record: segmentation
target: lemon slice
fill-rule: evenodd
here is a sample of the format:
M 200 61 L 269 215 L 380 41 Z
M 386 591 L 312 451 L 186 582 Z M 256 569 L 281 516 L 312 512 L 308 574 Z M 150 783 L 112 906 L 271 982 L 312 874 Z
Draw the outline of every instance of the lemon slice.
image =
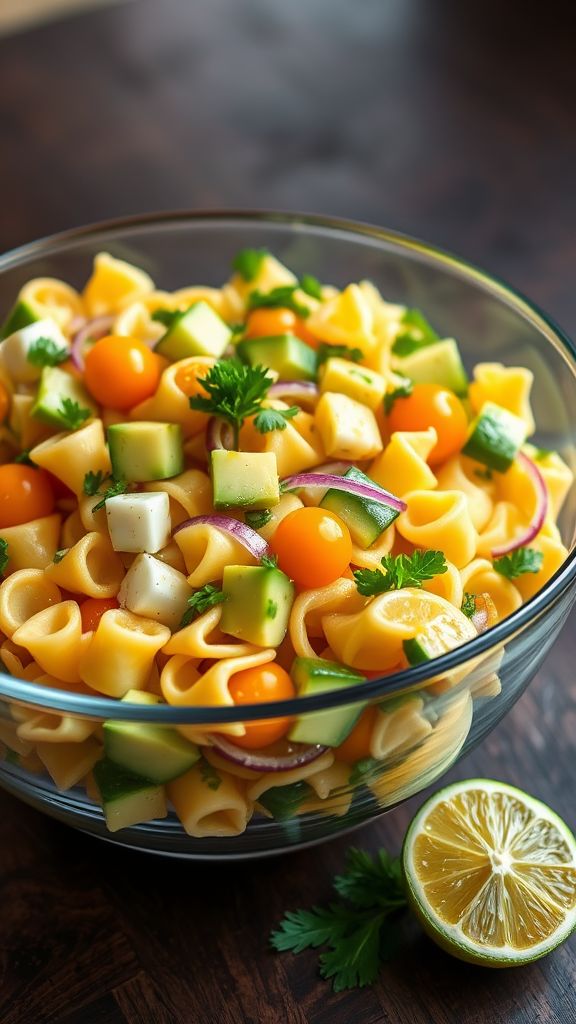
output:
M 458 782 L 440 791 L 424 804 L 410 825 L 404 844 L 403 859 L 409 902 L 428 934 L 443 948 L 462 960 L 498 967 L 523 964 L 543 956 L 566 939 L 576 925 L 576 841 L 565 823 L 544 804 L 507 784 L 483 779 Z

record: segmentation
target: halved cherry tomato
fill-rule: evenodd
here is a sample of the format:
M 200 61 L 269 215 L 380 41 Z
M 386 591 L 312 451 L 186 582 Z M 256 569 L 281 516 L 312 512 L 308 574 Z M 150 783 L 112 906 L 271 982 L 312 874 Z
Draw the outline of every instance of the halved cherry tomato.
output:
M 191 397 L 198 395 L 208 396 L 202 385 L 202 380 L 209 372 L 211 366 L 200 364 L 180 367 L 174 375 L 174 383 L 186 396 Z
M 96 629 L 104 613 L 109 610 L 119 608 L 118 601 L 114 598 L 89 598 L 80 605 L 80 609 L 82 624 L 82 632 L 88 632 Z
M 296 696 L 296 690 L 290 675 L 275 662 L 235 673 L 230 680 L 229 687 L 230 694 L 237 705 L 290 699 Z M 246 733 L 244 737 L 234 737 L 231 742 L 245 749 L 257 749 L 268 746 L 284 736 L 292 724 L 292 718 L 278 718 L 245 723 Z
M 0 423 L 3 423 L 6 419 L 10 406 L 10 393 L 4 384 L 0 380 Z
M 436 384 L 423 383 L 415 385 L 412 392 L 409 396 L 396 399 L 388 416 L 388 427 L 390 432 L 426 430 L 430 426 L 434 427 L 438 436 L 438 440 L 429 457 L 428 461 L 432 466 L 442 462 L 458 452 L 465 442 L 468 430 L 468 421 L 463 404 L 453 392 Z
M 97 341 L 86 355 L 85 364 L 85 383 L 91 393 L 100 403 L 118 410 L 127 410 L 143 401 L 154 393 L 157 387 L 162 365 L 157 356 L 141 341 L 129 337 L 109 335 Z
M 245 334 L 247 338 L 270 337 L 288 333 L 296 336 L 314 348 L 318 346 L 318 341 L 306 327 L 305 320 L 290 309 L 285 307 L 279 307 L 273 308 L 261 307 L 252 311 L 248 316 Z
M 303 507 L 292 512 L 280 522 L 270 542 L 273 551 L 277 554 L 280 568 L 299 585 L 310 588 L 321 587 L 339 578 L 349 565 L 352 554 L 352 544 L 348 527 L 336 514 L 318 507 Z
M 0 466 L 0 529 L 25 523 L 35 519 L 50 515 L 54 510 L 55 501 L 54 492 L 47 474 L 42 470 L 22 464 L 11 463 Z
M 370 707 L 365 710 L 347 738 L 337 749 L 336 754 L 337 758 L 351 764 L 370 756 L 370 742 L 374 727 L 377 711 L 376 707 Z

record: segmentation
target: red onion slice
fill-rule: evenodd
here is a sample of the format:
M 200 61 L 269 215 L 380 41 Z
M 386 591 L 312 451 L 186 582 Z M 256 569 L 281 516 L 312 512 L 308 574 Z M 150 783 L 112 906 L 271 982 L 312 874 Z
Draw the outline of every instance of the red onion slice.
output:
M 229 450 L 233 445 L 233 432 L 231 426 L 225 421 L 218 417 L 213 416 L 208 422 L 206 429 L 206 447 L 208 452 L 215 450 L 224 449 Z
M 541 472 L 533 461 L 523 452 L 519 451 L 517 457 L 530 477 L 536 494 L 536 509 L 525 531 L 509 541 L 493 549 L 491 553 L 492 558 L 497 558 L 507 554 L 521 547 L 527 546 L 541 530 L 548 512 L 549 502 L 547 487 Z
M 405 511 L 407 504 L 395 496 L 376 485 L 371 486 L 358 481 L 332 474 L 308 472 L 293 475 L 281 481 L 281 491 L 285 492 L 302 488 L 317 487 L 324 489 L 333 489 L 343 491 L 393 508 L 399 512 Z
M 319 758 L 328 748 L 321 745 L 290 744 L 292 750 L 283 755 L 277 756 L 267 755 L 261 752 L 254 752 L 240 748 L 221 736 L 211 734 L 211 739 L 214 749 L 225 759 L 242 767 L 259 772 L 279 772 L 288 771 L 308 764 Z
M 318 400 L 319 394 L 319 390 L 316 384 L 312 382 L 300 381 L 278 381 L 271 385 L 266 396 L 273 399 L 278 399 L 289 398 L 293 401 L 314 406 Z
M 84 371 L 84 348 L 88 340 L 98 340 L 108 334 L 114 322 L 115 317 L 111 316 L 103 316 L 85 322 L 83 326 L 76 333 L 72 341 L 70 353 L 70 358 L 75 367 L 80 371 Z
M 244 523 L 223 515 L 213 514 L 215 515 L 202 515 L 188 519 L 178 525 L 173 532 L 173 536 L 182 530 L 193 525 L 204 524 L 211 525 L 235 537 L 255 558 L 259 559 L 270 553 L 269 545 L 256 531 Z

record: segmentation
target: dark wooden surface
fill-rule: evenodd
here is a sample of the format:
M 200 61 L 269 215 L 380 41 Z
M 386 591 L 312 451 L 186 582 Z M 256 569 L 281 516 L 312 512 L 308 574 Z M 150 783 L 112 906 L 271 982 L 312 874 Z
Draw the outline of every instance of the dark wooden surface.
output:
M 111 215 L 174 207 L 259 206 L 301 209 L 356 217 L 425 237 L 489 267 L 538 300 L 573 334 L 576 330 L 576 75 L 570 5 L 464 4 L 459 0 L 289 0 L 142 0 L 0 40 L 0 248 L 4 249 L 49 232 Z M 314 955 L 276 957 L 267 951 L 267 933 L 285 909 L 328 898 L 330 875 L 342 865 L 346 839 L 292 857 L 238 867 L 199 867 L 130 854 L 74 834 L 3 795 L 0 799 L 0 1024 L 189 1024 L 325 1024 L 429 1024 L 572 1024 L 576 1019 L 576 973 L 573 941 L 534 967 L 494 973 L 461 965 L 438 951 L 413 928 L 399 957 L 372 990 L 334 995 L 316 976 Z M 491 775 L 524 786 L 574 823 L 576 707 L 574 618 L 538 677 L 507 719 L 449 777 Z M 356 836 L 366 847 L 398 850 L 406 824 L 421 797 Z

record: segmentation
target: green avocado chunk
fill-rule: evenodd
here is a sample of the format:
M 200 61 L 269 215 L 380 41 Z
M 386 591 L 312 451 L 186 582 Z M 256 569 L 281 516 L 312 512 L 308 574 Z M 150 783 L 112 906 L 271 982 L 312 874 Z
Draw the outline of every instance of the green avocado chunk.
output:
M 159 818 L 166 817 L 167 811 L 165 795 L 163 787 L 125 770 L 108 759 L 104 759 L 94 766 L 94 778 L 102 800 L 108 830 L 114 832 L 125 827 Z
M 295 594 L 294 584 L 281 570 L 268 566 L 228 566 L 224 568 L 222 588 L 227 600 L 222 604 L 221 630 L 237 638 L 262 647 L 278 647 L 284 639 Z
M 339 516 L 348 526 L 353 542 L 364 549 L 370 547 L 382 533 L 398 516 L 399 512 L 387 505 L 341 491 L 329 489 L 320 503 L 320 507 L 326 508 Z M 356 467 L 350 467 L 343 477 L 349 479 L 366 484 L 374 488 L 379 489 L 377 484 Z
M 69 399 L 83 409 L 88 409 L 91 415 L 97 415 L 97 407 L 81 383 L 70 374 L 57 367 L 45 366 L 42 371 L 35 402 L 29 413 L 36 418 L 62 429 L 68 429 L 68 421 L 66 411 L 63 406 L 63 399 Z
M 14 333 L 36 322 L 42 318 L 33 308 L 30 304 L 22 300 L 18 300 L 9 313 L 5 321 L 0 329 L 0 341 Z
M 273 787 L 263 793 L 259 796 L 258 801 L 265 809 L 269 811 L 276 820 L 283 821 L 294 816 L 307 798 L 315 796 L 314 790 L 304 780 L 284 786 Z
M 118 720 L 109 720 L 104 725 L 104 751 L 109 760 L 129 772 L 158 784 L 163 784 L 182 775 L 200 759 L 200 752 L 197 747 L 172 728 L 149 723 L 140 723 Z
M 317 366 L 315 353 L 312 348 L 300 339 L 290 334 L 249 339 L 240 342 L 237 347 L 238 354 L 242 360 L 253 366 L 260 365 L 275 371 L 281 380 L 302 380 L 311 381 L 316 379 Z
M 196 355 L 205 355 L 220 358 L 224 352 L 232 337 L 231 330 L 206 301 L 199 301 L 176 318 L 155 346 L 155 351 L 174 362 Z
M 259 510 L 278 504 L 280 497 L 276 457 L 274 453 L 258 453 L 231 451 L 219 449 L 211 452 L 211 468 L 213 488 L 213 500 L 215 509 L 240 508 Z
M 489 468 L 502 473 L 509 469 L 526 438 L 526 426 L 524 421 L 504 407 L 488 401 L 484 403 L 479 414 L 471 425 L 468 438 L 462 450 L 464 454 L 481 463 Z
M 313 744 L 320 744 L 333 747 L 339 746 L 348 736 L 366 705 L 366 701 L 323 711 L 310 712 L 301 715 L 297 718 L 288 735 L 292 741 Z M 292 665 L 291 674 L 296 685 L 299 696 L 307 696 L 350 688 L 352 692 L 355 686 L 366 681 L 365 677 L 342 665 L 322 659 L 296 657 Z M 351 701 L 355 698 L 351 692 Z
M 181 428 L 178 424 L 149 421 L 134 421 L 136 422 L 114 424 L 109 427 L 107 432 L 113 475 L 115 479 L 122 479 L 134 482 L 146 482 L 169 478 L 180 474 L 184 467 L 183 445 Z
M 433 383 L 453 391 L 458 395 L 466 395 L 468 388 L 468 378 L 461 357 L 457 343 L 454 339 L 447 339 L 431 343 L 419 348 L 411 354 L 396 360 L 397 371 L 410 379 L 415 383 Z

